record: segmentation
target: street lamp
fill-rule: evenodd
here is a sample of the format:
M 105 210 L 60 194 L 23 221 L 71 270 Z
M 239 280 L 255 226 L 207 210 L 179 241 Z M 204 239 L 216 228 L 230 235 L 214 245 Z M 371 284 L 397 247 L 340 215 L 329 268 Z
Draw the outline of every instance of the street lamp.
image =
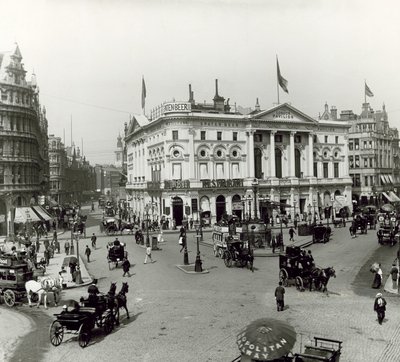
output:
M 256 196 L 257 198 L 258 181 L 259 180 L 255 179 L 254 180 L 252 183 L 253 188 L 254 204 L 254 220 L 256 220 L 258 219 L 257 208 L 257 201 Z
M 313 205 L 314 219 L 314 224 L 316 224 L 316 211 L 315 213 L 316 200 L 313 200 Z
M 77 233 L 74 233 L 77 247 L 76 258 L 77 256 L 77 265 L 75 283 L 77 284 L 81 284 L 83 283 L 81 275 L 80 266 L 79 247 L 79 240 L 81 235 L 79 232 L 75 232 Z
M 154 202 L 150 202 L 146 205 L 145 209 L 146 215 L 146 246 L 150 246 L 149 225 L 149 213 L 150 209 L 151 209 L 153 213 L 153 207 L 157 204 Z M 141 246 L 144 242 L 142 237 Z
M 308 204 L 307 208 L 308 210 L 309 225 L 311 225 L 311 208 L 312 208 L 311 204 Z
M 198 233 L 202 231 L 201 230 L 201 223 L 198 225 L 196 225 L 196 235 L 197 249 L 197 253 L 195 263 L 195 272 L 202 272 L 202 263 L 200 255 L 199 244 L 199 242 L 202 237 L 201 232 L 200 234 Z
M 252 199 L 251 195 L 247 194 L 242 197 L 242 201 L 244 204 L 244 206 L 247 200 L 248 202 L 248 220 L 252 219 L 251 218 L 251 201 Z
M 297 200 L 293 200 L 294 208 L 294 212 L 293 221 L 297 220 L 296 219 L 296 208 Z
M 202 213 L 202 209 L 200 208 L 198 208 L 198 215 L 199 229 L 200 237 L 200 241 L 203 241 L 203 237 L 202 224 L 202 219 L 201 217 Z

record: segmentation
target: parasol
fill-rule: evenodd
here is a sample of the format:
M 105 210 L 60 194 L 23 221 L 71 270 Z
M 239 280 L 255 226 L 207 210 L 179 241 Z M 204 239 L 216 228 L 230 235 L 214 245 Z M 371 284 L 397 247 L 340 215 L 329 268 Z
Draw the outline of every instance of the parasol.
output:
M 381 210 L 385 212 L 393 212 L 395 208 L 394 207 L 393 205 L 389 204 L 383 204 L 385 205 L 381 206 Z
M 296 340 L 296 333 L 293 327 L 285 322 L 279 320 L 268 318 L 262 318 L 252 322 L 237 335 L 237 343 L 242 356 L 248 356 L 251 360 L 262 361 L 268 361 L 276 359 L 286 355 L 290 352 L 294 345 Z

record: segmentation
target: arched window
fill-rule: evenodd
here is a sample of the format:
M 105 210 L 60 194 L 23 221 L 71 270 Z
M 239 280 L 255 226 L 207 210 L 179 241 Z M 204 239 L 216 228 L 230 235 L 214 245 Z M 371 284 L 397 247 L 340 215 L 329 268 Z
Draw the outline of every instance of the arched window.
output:
M 301 154 L 300 150 L 296 149 L 295 150 L 295 176 L 298 178 L 302 177 L 301 176 Z
M 259 179 L 261 179 L 263 178 L 262 171 L 262 153 L 260 149 L 259 148 L 255 148 L 254 151 L 254 161 L 255 177 Z
M 277 178 L 282 178 L 282 153 L 281 149 L 277 148 L 275 150 L 275 174 Z

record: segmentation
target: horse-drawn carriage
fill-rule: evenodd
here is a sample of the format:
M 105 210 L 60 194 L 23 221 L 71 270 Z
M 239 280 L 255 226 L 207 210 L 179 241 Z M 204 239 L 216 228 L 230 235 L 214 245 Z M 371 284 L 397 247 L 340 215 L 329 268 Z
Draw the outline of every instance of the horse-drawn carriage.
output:
M 25 283 L 33 278 L 33 271 L 29 267 L 27 261 L 14 255 L 1 254 L 0 257 L 0 294 L 3 298 L 6 305 L 10 307 L 13 307 L 17 301 L 21 300 L 26 294 Z
M 331 228 L 329 226 L 325 226 L 321 224 L 321 225 L 314 226 L 313 231 L 312 239 L 313 243 L 325 243 L 329 241 L 330 239 L 331 232 Z
M 316 361 L 335 362 L 339 362 L 343 342 L 338 340 L 324 338 L 318 337 L 314 337 L 314 344 L 305 345 L 304 349 L 304 353 L 295 353 L 294 358 L 294 362 L 311 362 Z
M 86 300 L 83 301 L 83 306 L 80 306 L 78 302 L 73 300 L 68 310 L 68 305 L 64 307 L 62 312 L 58 314 L 53 315 L 57 317 L 52 323 L 50 327 L 50 342 L 55 346 L 59 346 L 63 340 L 64 334 L 77 334 L 79 346 L 83 348 L 89 344 L 91 336 L 91 332 L 96 326 L 104 330 L 105 334 L 109 334 L 114 329 L 114 322 L 113 311 L 109 307 L 105 298 L 101 297 L 94 307 Z
M 226 238 L 226 248 L 223 253 L 224 264 L 228 267 L 230 267 L 234 264 L 241 267 L 245 267 L 245 266 L 253 272 L 254 271 L 253 267 L 254 257 L 252 249 L 249 250 L 245 243 L 242 241 L 233 237 L 234 236 L 230 236 Z
M 108 252 L 107 258 L 108 262 L 109 270 L 111 270 L 113 265 L 115 265 L 115 267 L 118 267 L 118 264 L 123 262 L 128 257 L 128 253 L 125 249 L 125 244 L 120 242 L 119 242 L 117 238 L 114 242 L 109 242 L 107 246 Z
M 354 236 L 356 235 L 357 231 L 360 231 L 361 234 L 367 234 L 368 226 L 368 222 L 367 218 L 360 214 L 359 214 L 355 216 L 349 229 L 351 235 Z
M 306 286 L 311 291 L 314 284 L 315 289 L 326 291 L 327 284 L 331 276 L 335 277 L 335 270 L 331 267 L 323 269 L 323 268 L 315 266 L 314 262 L 311 256 L 306 253 L 298 247 L 287 246 L 285 254 L 279 254 L 279 278 L 282 282 L 284 286 L 288 286 L 290 282 L 294 283 L 297 289 L 303 291 Z
M 108 235 L 113 235 L 117 233 L 118 233 L 119 229 L 117 219 L 115 218 L 105 218 L 101 223 L 100 227 L 102 232 L 106 233 Z
M 378 230 L 377 233 L 378 243 L 382 245 L 388 244 L 392 246 L 397 242 L 398 237 L 396 237 L 398 233 L 395 231 L 398 231 L 394 228 L 390 226 L 386 225 L 382 225 Z

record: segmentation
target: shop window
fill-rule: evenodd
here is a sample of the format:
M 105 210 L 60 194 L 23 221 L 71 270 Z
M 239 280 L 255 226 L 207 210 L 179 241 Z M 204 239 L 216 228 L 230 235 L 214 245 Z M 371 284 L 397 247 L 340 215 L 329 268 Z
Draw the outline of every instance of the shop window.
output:
M 200 136 L 201 140 L 206 140 L 206 131 L 201 131 Z
M 335 162 L 334 165 L 334 177 L 337 178 L 339 177 L 339 163 Z

